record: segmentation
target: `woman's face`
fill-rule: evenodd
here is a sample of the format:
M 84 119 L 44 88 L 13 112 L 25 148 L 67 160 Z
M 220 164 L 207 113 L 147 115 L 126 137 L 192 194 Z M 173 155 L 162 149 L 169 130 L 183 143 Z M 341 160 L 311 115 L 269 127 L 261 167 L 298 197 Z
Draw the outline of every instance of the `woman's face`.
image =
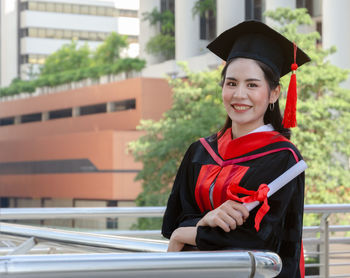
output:
M 279 85 L 270 95 L 268 82 L 265 79 L 264 73 L 255 60 L 244 58 L 237 58 L 228 65 L 223 86 L 222 95 L 225 108 L 232 121 L 232 128 L 238 133 L 247 133 L 259 127 L 264 124 L 263 118 L 269 103 L 274 103 L 277 99 L 279 95 Z

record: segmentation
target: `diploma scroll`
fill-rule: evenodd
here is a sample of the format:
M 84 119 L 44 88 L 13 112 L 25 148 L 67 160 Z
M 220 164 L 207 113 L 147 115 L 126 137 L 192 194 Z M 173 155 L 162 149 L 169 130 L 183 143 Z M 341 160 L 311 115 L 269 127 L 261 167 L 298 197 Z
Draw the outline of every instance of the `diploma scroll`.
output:
M 268 193 L 267 192 L 267 197 L 269 197 L 272 195 L 292 180 L 296 177 L 303 172 L 304 172 L 307 167 L 307 165 L 304 160 L 301 160 L 293 166 L 273 181 L 269 184 L 268 185 L 269 189 L 270 189 Z M 259 201 L 253 201 L 255 202 L 246 203 L 242 204 L 250 211 L 259 205 Z

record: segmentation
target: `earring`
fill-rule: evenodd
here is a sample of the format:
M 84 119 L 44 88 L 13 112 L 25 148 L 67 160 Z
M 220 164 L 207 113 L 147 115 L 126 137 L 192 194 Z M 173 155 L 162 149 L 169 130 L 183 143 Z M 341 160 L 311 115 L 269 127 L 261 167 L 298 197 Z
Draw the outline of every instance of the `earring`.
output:
M 270 111 L 273 111 L 274 109 L 275 103 L 270 103 L 269 106 Z

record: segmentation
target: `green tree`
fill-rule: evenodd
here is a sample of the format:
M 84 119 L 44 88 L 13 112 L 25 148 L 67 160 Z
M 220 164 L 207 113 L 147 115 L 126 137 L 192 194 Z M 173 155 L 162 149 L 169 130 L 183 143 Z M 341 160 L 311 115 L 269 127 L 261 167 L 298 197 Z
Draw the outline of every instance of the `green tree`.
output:
M 146 135 L 131 143 L 130 147 L 136 159 L 143 162 L 144 167 L 136 178 L 143 181 L 143 191 L 138 197 L 136 201 L 138 206 L 156 206 L 165 205 L 167 199 L 178 167 L 187 148 L 191 143 L 201 137 L 209 135 L 217 131 L 224 122 L 226 113 L 221 100 L 221 89 L 219 85 L 220 73 L 218 70 L 199 73 L 190 72 L 186 65 L 181 64 L 187 75 L 187 80 L 177 79 L 169 79 L 169 83 L 173 89 L 173 105 L 171 109 L 165 113 L 163 118 L 160 121 L 144 120 L 138 128 L 141 130 L 146 131 Z M 142 219 L 139 223 L 139 229 L 159 228 L 160 220 L 156 219 Z
M 24 81 L 17 78 L 13 80 L 9 87 L 4 88 L 0 88 L 0 96 L 5 96 L 18 94 L 22 92 L 26 92 L 31 93 L 35 91 L 37 87 L 42 87 L 47 86 L 51 87 L 70 82 L 73 82 L 89 78 L 96 79 L 103 75 L 118 74 L 122 72 L 141 71 L 145 65 L 145 61 L 138 58 L 121 58 L 120 53 L 127 45 L 126 37 L 115 33 L 111 33 L 106 40 L 99 46 L 95 52 L 90 51 L 87 45 L 78 48 L 76 40 L 68 44 L 64 45 L 54 53 L 48 56 L 42 69 L 40 74 L 35 79 L 28 81 Z
M 48 56 L 41 70 L 40 75 L 45 75 L 54 74 L 70 70 L 89 67 L 92 61 L 91 58 L 91 52 L 87 44 L 83 46 L 79 47 L 78 48 L 77 41 L 72 40 L 70 44 L 63 45 L 59 50 Z
M 302 9 L 293 10 L 281 8 L 265 14 L 275 20 L 281 32 L 309 54 L 313 61 L 297 69 L 298 89 L 298 127 L 293 129 L 292 141 L 298 146 L 310 168 L 306 172 L 306 203 L 337 203 L 348 202 L 347 198 L 350 192 L 350 174 L 349 167 L 350 147 L 349 143 L 350 133 L 350 90 L 341 89 L 338 85 L 348 77 L 348 72 L 340 69 L 328 62 L 327 56 L 334 52 L 334 48 L 325 50 L 316 45 L 316 40 L 320 37 L 317 32 L 304 34 L 297 31 L 299 26 L 311 24 L 311 19 L 306 10 Z M 137 205 L 142 206 L 165 205 L 178 167 L 184 154 L 190 143 L 203 136 L 207 136 L 217 131 L 224 124 L 225 115 L 221 98 L 221 89 L 218 85 L 220 79 L 219 69 L 211 72 L 192 73 L 187 70 L 187 77 L 185 81 L 180 79 L 170 80 L 170 84 L 173 89 L 173 106 L 160 121 L 143 121 L 138 128 L 147 134 L 131 144 L 130 148 L 134 154 L 135 158 L 143 163 L 143 168 L 136 178 L 143 183 L 143 192 L 137 197 Z M 160 221 L 141 220 L 138 224 L 140 228 L 149 227 L 159 227 Z M 281 79 L 283 91 L 287 89 L 290 75 Z M 285 91 L 281 103 L 285 102 Z
M 160 33 L 152 38 L 147 42 L 146 49 L 148 53 L 161 56 L 165 60 L 173 59 L 175 56 L 175 20 L 173 12 L 167 10 L 163 12 L 159 12 L 156 7 L 150 12 L 143 14 L 143 21 L 149 21 L 151 26 L 160 26 Z
M 114 63 L 115 62 L 120 58 L 121 51 L 128 46 L 127 39 L 127 37 L 125 36 L 120 35 L 114 32 L 112 32 L 107 38 L 96 50 L 94 54 L 94 63 L 97 65 Z
M 216 0 L 197 0 L 192 10 L 193 15 L 199 14 L 197 15 L 199 15 L 205 19 L 205 29 L 206 35 L 205 37 L 210 40 L 214 39 L 216 35 Z
M 350 186 L 348 182 L 350 178 L 349 164 L 350 150 L 349 140 L 350 136 L 350 127 L 349 123 L 350 115 L 350 92 L 338 86 L 349 77 L 349 71 L 343 70 L 329 63 L 326 57 L 336 51 L 334 47 L 330 49 L 323 49 L 314 43 L 321 36 L 316 32 L 305 34 L 297 32 L 298 26 L 312 24 L 311 18 L 304 9 L 291 10 L 282 8 L 265 14 L 280 24 L 279 31 L 296 43 L 311 57 L 312 62 L 297 70 L 298 86 L 298 128 L 293 129 L 292 141 L 296 144 L 301 151 L 309 167 L 306 173 L 306 203 L 340 203 L 347 202 L 346 196 L 350 194 Z M 288 88 L 289 76 L 282 79 L 283 88 Z
M 198 14 L 201 16 L 207 16 L 205 15 L 209 12 L 213 12 L 215 16 L 216 14 L 216 1 L 214 0 L 197 0 L 192 10 L 194 15 L 197 14 Z

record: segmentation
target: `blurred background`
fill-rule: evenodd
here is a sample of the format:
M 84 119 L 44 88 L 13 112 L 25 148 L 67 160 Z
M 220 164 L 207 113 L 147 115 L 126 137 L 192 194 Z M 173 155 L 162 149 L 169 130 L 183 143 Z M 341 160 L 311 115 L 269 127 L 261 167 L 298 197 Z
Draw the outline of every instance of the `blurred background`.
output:
M 0 208 L 103 207 L 165 206 L 177 168 L 189 144 L 200 137 L 215 133 L 224 122 L 225 114 L 221 101 L 219 82 L 222 61 L 207 50 L 205 46 L 220 33 L 242 21 L 251 19 L 260 20 L 276 28 L 308 53 L 312 59 L 311 63 L 298 69 L 298 128 L 294 129 L 292 140 L 299 148 L 309 166 L 306 175 L 306 204 L 348 204 L 350 196 L 350 78 L 350 33 L 347 29 L 350 24 L 350 0 L 102 0 L 0 0 Z M 311 234 L 307 248 L 311 265 L 321 260 L 313 256 L 323 248 L 317 241 L 329 215 L 333 234 L 342 237 L 333 240 L 334 261 L 341 267 L 348 261 L 349 247 L 349 209 L 342 206 L 328 207 L 323 211 L 311 206 L 306 211 L 304 232 Z M 19 223 L 84 230 L 104 230 L 157 229 L 150 233 L 159 237 L 160 219 L 139 219 L 134 213 L 129 217 L 102 217 L 70 219 L 66 216 L 61 219 L 12 220 Z M 282 80 L 284 101 L 289 76 Z M 337 253 L 346 256 L 339 259 Z
M 345 0 L 332 1 L 324 0 L 252 0 L 218 1 L 188 0 L 125 0 L 1 0 L 0 67 L 0 207 L 120 207 L 135 206 L 137 197 L 142 191 L 142 178 L 134 180 L 143 168 L 142 157 L 137 163 L 127 145 L 148 133 L 147 128 L 137 128 L 144 119 L 156 123 L 173 104 L 172 90 L 176 85 L 169 85 L 167 78 L 181 80 L 189 76 L 188 70 L 195 73 L 214 70 L 222 64 L 221 60 L 207 51 L 206 45 L 221 32 L 246 19 L 261 20 L 273 25 L 273 18 L 265 16 L 265 11 L 282 7 L 291 9 L 304 8 L 304 13 L 312 19 L 310 23 L 298 25 L 298 31 L 304 33 L 319 32 L 313 44 L 318 49 L 337 48 L 325 59 L 340 69 L 350 69 L 350 33 L 342 30 L 350 24 L 350 19 L 345 13 L 350 10 L 350 2 Z M 100 219 L 86 225 L 92 228 L 110 228 L 129 229 L 135 220 Z M 57 224 L 74 227 L 84 227 L 84 220 L 47 220 L 41 224 Z M 343 72 L 343 77 L 338 79 L 341 88 L 350 89 L 349 78 Z M 140 201 L 141 205 L 163 205 L 166 197 L 157 202 Z M 348 171 L 349 158 L 340 154 L 340 158 Z M 187 70 L 177 62 L 187 61 Z

